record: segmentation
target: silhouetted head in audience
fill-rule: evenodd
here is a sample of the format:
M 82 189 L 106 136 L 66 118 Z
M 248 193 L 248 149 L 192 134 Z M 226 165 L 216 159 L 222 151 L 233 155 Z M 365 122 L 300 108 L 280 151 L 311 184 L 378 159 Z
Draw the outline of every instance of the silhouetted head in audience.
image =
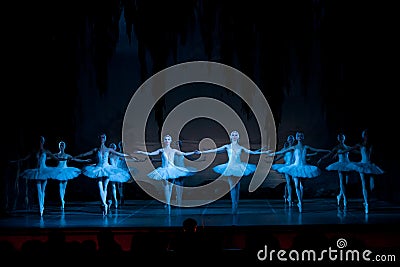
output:
M 192 233 L 197 232 L 197 227 L 198 225 L 196 220 L 192 218 L 188 218 L 183 221 L 183 231 L 188 233 Z

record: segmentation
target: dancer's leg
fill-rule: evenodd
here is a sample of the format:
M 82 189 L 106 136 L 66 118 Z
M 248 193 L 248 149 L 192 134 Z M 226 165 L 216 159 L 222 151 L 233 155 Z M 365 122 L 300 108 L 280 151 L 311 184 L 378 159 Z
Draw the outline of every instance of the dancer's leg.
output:
M 112 195 L 114 202 L 115 209 L 116 208 L 118 208 L 118 204 L 117 191 L 117 182 L 111 182 Z
M 104 185 L 103 180 L 104 179 L 100 178 L 98 180 L 98 185 L 100 196 L 102 208 L 103 215 L 106 215 L 107 213 L 106 193 L 106 190 L 104 190 Z
M 360 175 L 362 187 L 362 191 L 364 200 L 365 213 L 367 213 L 369 212 L 368 207 L 368 192 L 366 184 L 365 177 L 364 173 L 359 172 L 361 173 L 359 173 Z
M 65 200 L 63 199 L 65 199 L 65 195 L 67 183 L 67 181 L 60 181 L 59 186 L 60 197 L 61 203 L 61 209 L 64 209 Z
M 299 209 L 299 212 L 302 212 L 302 205 L 303 189 L 300 178 L 294 177 L 293 178 L 294 182 L 296 191 L 296 194 L 298 199 L 298 203 L 297 205 Z
M 119 196 L 119 204 L 122 205 L 124 204 L 124 185 L 121 181 L 120 183 L 117 183 L 118 190 Z
M 287 174 L 285 174 L 286 184 L 285 188 L 285 192 L 286 198 L 285 198 L 287 201 L 289 206 L 292 206 L 292 192 L 291 177 Z
M 42 198 L 43 200 L 42 195 L 42 182 L 39 180 L 36 181 L 36 182 L 38 198 L 39 208 L 40 216 L 44 215 L 43 214 L 43 210 L 44 208 Z
M 166 206 L 169 213 L 171 210 L 170 204 L 172 193 L 172 191 L 173 183 L 168 181 L 169 180 L 164 180 L 164 190 L 166 202 Z
M 239 178 L 235 177 L 228 177 L 228 180 L 230 188 L 230 192 L 232 204 L 232 213 L 237 213 L 238 204 L 239 200 L 240 192 L 240 183 Z

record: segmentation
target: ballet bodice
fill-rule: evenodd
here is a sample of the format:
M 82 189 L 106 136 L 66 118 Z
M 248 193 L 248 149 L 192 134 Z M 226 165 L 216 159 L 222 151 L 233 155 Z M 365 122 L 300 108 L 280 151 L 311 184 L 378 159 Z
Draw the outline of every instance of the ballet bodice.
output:
M 283 158 L 285 163 L 287 164 L 291 164 L 293 159 L 293 153 L 292 151 L 288 151 L 284 154 L 284 158 Z
M 117 157 L 112 157 L 114 156 L 110 157 L 109 158 L 110 164 L 114 166 L 118 166 L 119 162 L 119 158 Z
M 305 147 L 300 148 L 296 147 L 293 153 L 294 159 L 294 163 L 292 164 L 299 165 L 306 165 L 306 157 L 307 149 L 306 151 Z
M 369 151 L 366 146 L 361 146 L 360 150 L 361 154 L 361 162 L 364 163 L 370 163 L 370 155 Z
M 37 155 L 38 163 L 38 167 L 40 168 L 44 168 L 48 167 L 46 165 L 47 156 L 45 152 L 39 152 Z
M 60 162 L 59 160 L 57 167 L 62 168 L 68 167 L 67 166 L 67 160 L 61 160 Z
M 228 163 L 232 164 L 235 163 L 240 163 L 241 161 L 240 154 L 241 156 L 242 148 L 240 147 L 237 149 L 232 148 L 232 144 L 231 146 L 228 146 L 227 151 L 228 159 Z
M 167 153 L 163 148 L 161 156 L 162 163 L 162 167 L 174 166 L 174 152 Z
M 338 162 L 347 162 L 351 161 L 349 159 L 349 152 L 345 152 L 347 153 L 339 153 L 338 156 Z
M 104 166 L 109 165 L 108 161 L 109 155 L 109 151 L 107 151 L 101 152 L 100 149 L 97 153 L 97 155 L 98 161 L 97 166 Z

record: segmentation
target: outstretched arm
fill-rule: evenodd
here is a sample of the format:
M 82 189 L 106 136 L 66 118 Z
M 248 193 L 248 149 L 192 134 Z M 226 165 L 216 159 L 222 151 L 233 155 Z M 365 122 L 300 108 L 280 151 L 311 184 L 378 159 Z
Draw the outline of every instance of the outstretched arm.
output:
M 223 145 L 225 146 L 222 146 L 218 148 L 208 150 L 200 151 L 198 151 L 202 154 L 215 153 L 221 152 L 226 150 L 227 146 L 228 145 Z
M 274 152 L 270 152 L 268 154 L 267 152 L 268 156 L 272 156 L 283 155 L 287 152 L 291 150 L 294 150 L 294 146 L 292 146 L 290 147 L 281 149 L 281 150 Z
M 317 164 L 319 164 L 324 160 L 329 157 L 329 156 L 334 155 L 336 154 L 338 150 L 337 147 L 334 147 L 332 150 L 320 158 L 317 162 Z M 317 152 L 313 153 L 312 154 L 313 155 L 319 153 Z M 310 155 L 310 154 L 307 154 L 307 156 Z
M 60 159 L 54 154 L 47 150 L 45 152 L 47 156 L 49 156 L 51 158 L 59 161 Z
M 306 148 L 312 151 L 317 152 L 323 152 L 330 153 L 331 151 L 332 150 L 323 149 L 315 148 L 308 146 Z
M 243 147 L 243 151 L 251 155 L 269 154 L 271 153 L 271 150 L 265 150 L 267 151 L 261 150 L 257 150 L 253 151 Z
M 197 155 L 201 153 L 201 152 L 197 150 L 190 152 L 184 152 L 177 150 L 175 150 L 175 152 L 177 155 L 184 156 L 188 156 L 196 154 Z
M 132 158 L 132 157 L 131 155 L 119 152 L 111 148 L 109 148 L 109 151 L 114 154 L 120 157 L 128 157 Z
M 349 152 L 353 152 L 357 151 L 358 152 L 359 147 L 360 149 L 360 145 L 358 144 L 355 145 L 346 149 L 343 149 L 342 151 L 342 149 L 336 152 L 338 154 L 343 154 Z
M 139 154 L 150 156 L 155 156 L 161 153 L 162 153 L 162 149 L 160 149 L 162 148 L 158 149 L 155 151 L 151 152 L 141 151 L 142 150 L 135 151 L 132 153 Z
M 19 162 L 24 161 L 30 158 L 32 154 L 28 154 L 28 155 L 20 159 L 15 160 L 11 160 L 8 162 L 12 163 L 16 163 Z
M 85 153 L 80 154 L 74 157 L 75 158 L 79 158 L 89 156 L 93 154 L 97 151 L 97 148 L 94 149 Z

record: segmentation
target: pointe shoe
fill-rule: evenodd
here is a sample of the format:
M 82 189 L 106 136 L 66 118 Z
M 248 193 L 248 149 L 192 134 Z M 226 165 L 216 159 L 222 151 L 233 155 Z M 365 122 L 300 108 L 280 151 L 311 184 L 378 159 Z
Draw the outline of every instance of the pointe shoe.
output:
M 42 205 L 40 208 L 40 216 L 42 217 L 43 216 L 44 208 Z
M 101 208 L 103 216 L 107 215 L 107 210 L 108 206 L 103 204 L 102 203 Z
M 115 209 L 118 209 L 118 203 L 116 202 L 114 206 L 115 206 Z
M 365 213 L 368 214 L 369 210 L 368 209 L 368 204 L 367 203 L 363 203 L 365 209 Z
M 337 197 L 337 205 L 340 206 L 340 203 L 341 195 L 337 195 L 336 199 Z
M 299 203 L 297 205 L 299 209 L 299 212 L 302 213 L 302 205 L 303 204 Z
M 345 198 L 344 197 L 343 202 L 344 208 L 347 208 L 347 199 Z
M 64 210 L 65 202 L 63 199 L 61 202 L 61 209 Z

